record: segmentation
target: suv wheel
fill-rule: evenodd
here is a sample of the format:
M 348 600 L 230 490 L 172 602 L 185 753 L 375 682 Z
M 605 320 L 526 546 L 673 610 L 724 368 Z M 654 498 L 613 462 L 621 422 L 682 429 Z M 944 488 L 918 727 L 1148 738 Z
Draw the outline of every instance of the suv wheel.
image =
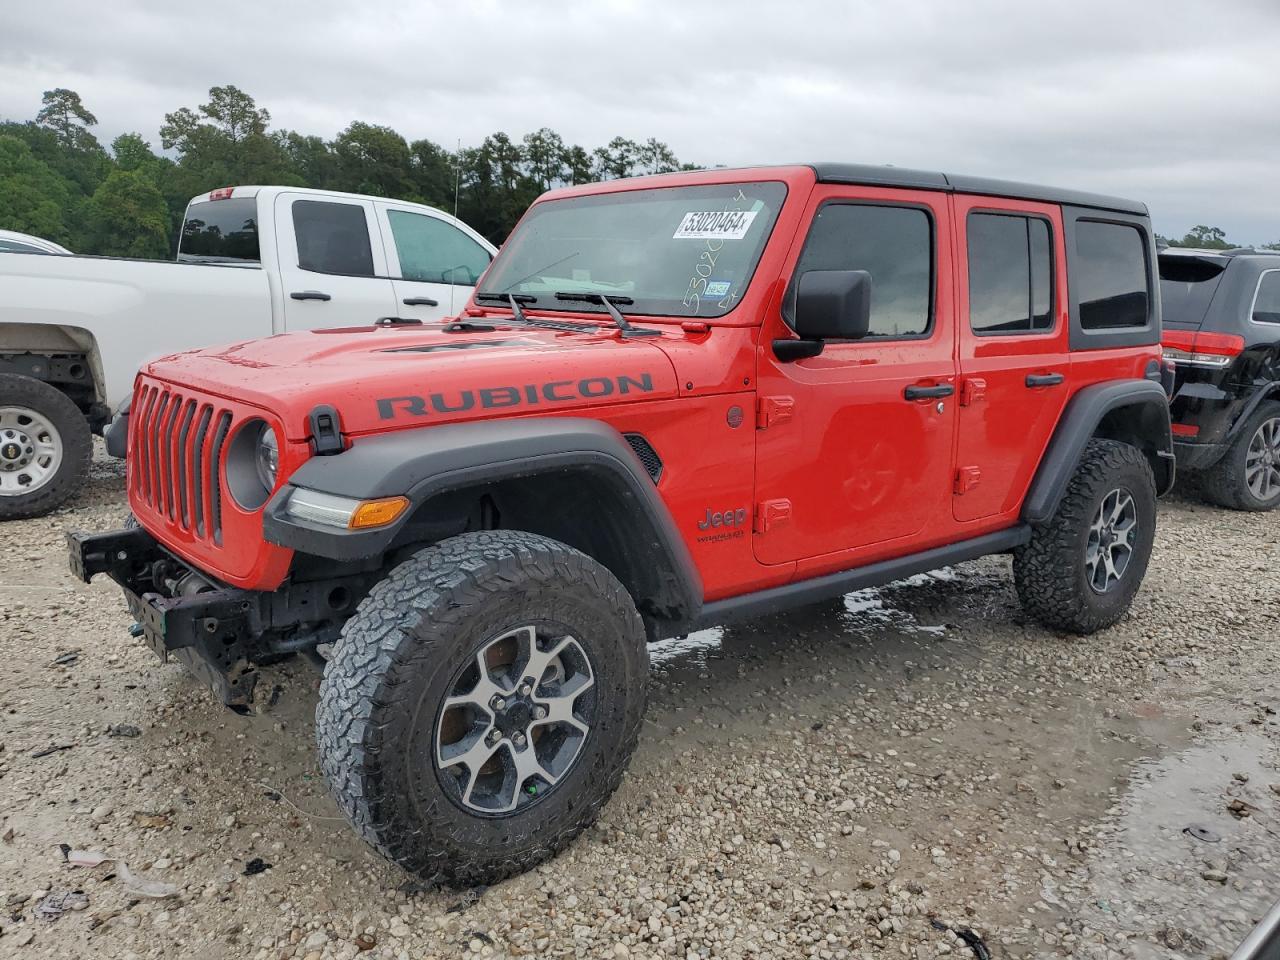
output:
M 1014 551 L 1013 565 L 1017 592 L 1024 608 L 1039 621 L 1052 628 L 1086 634 L 1115 623 L 1128 608 L 1145 574 L 1153 545 L 1156 514 L 1156 490 L 1150 466 L 1142 452 L 1125 442 L 1091 439 L 1055 513 L 1049 521 L 1035 528 L 1030 542 Z
M 1201 475 L 1201 490 L 1205 498 L 1218 505 L 1232 509 L 1251 511 L 1267 511 L 1280 505 L 1280 403 L 1265 400 L 1250 417 L 1220 461 Z
M 88 425 L 80 411 L 66 395 L 44 382 L 20 375 L 0 374 L 0 520 L 29 518 L 44 515 L 63 503 L 79 488 L 87 471 L 92 454 L 92 443 Z
M 423 879 L 470 885 L 490 883 L 524 870 L 555 854 L 591 823 L 618 785 L 637 742 L 644 708 L 648 661 L 644 627 L 630 595 L 609 571 L 579 551 L 544 537 L 511 530 L 463 534 L 416 553 L 377 584 L 345 626 L 324 674 L 316 717 L 321 766 L 340 807 L 359 833 L 384 855 Z

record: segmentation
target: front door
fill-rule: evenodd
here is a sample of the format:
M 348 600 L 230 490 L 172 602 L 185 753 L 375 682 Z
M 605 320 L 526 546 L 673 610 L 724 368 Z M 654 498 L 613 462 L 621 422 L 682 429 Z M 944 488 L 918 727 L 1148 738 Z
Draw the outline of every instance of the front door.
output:
M 493 257 L 479 239 L 450 218 L 434 215 L 413 207 L 377 202 L 378 217 L 386 244 L 398 315 L 428 321 L 457 315 L 469 300 L 476 282 L 488 267 Z
M 286 330 L 295 330 L 367 325 L 396 313 L 391 280 L 387 273 L 385 257 L 371 202 L 331 198 L 318 195 L 284 193 L 277 198 L 275 214 Z
M 960 373 L 959 428 L 954 516 L 958 521 L 972 521 L 1016 512 L 1065 403 L 1070 362 L 1062 233 L 1058 208 L 1052 205 L 956 196 L 955 204 L 959 257 Z
M 819 187 L 810 204 L 808 234 L 792 255 L 791 281 L 775 316 L 766 319 L 759 354 L 755 543 L 756 559 L 771 564 L 802 560 L 801 574 L 848 567 L 868 556 L 912 551 L 931 535 L 940 515 L 948 518 L 955 419 L 955 347 L 948 196 L 941 193 L 860 188 L 855 197 L 848 188 Z M 773 353 L 772 338 L 786 336 L 797 277 L 806 270 L 867 270 L 872 276 L 870 336 L 854 342 L 829 342 L 817 357 L 782 363 Z

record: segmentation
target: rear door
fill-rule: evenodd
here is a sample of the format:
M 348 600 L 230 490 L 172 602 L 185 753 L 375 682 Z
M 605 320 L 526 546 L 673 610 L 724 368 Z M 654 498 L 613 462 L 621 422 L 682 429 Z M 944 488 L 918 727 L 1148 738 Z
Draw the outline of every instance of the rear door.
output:
M 1059 209 L 1053 205 L 957 195 L 954 200 L 957 233 L 959 314 L 959 421 L 953 507 L 956 520 L 972 521 L 1016 511 L 1061 413 L 1067 397 L 1070 354 L 1065 284 L 1064 243 Z
M 377 202 L 378 220 L 386 248 L 398 316 L 429 320 L 455 315 L 470 298 L 473 288 L 492 260 L 491 252 L 481 239 L 449 218 L 407 205 Z
M 284 192 L 277 197 L 275 215 L 279 259 L 285 310 L 285 328 L 290 330 L 365 325 L 395 313 L 392 285 L 372 202 Z

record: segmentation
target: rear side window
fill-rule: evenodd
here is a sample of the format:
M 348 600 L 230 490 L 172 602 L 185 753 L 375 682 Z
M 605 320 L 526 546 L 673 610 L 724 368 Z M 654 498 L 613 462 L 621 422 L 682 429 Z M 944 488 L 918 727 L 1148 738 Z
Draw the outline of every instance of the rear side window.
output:
M 928 214 L 919 208 L 837 203 L 822 206 L 814 220 L 797 268 L 797 277 L 808 270 L 863 270 L 871 274 L 872 282 L 869 337 L 902 338 L 926 335 L 931 330 L 933 253 L 932 222 Z
M 1260 279 L 1251 317 L 1255 322 L 1264 323 L 1280 323 L 1280 271 L 1274 270 L 1264 273 Z
M 987 335 L 1043 332 L 1052 328 L 1052 258 L 1049 226 L 1043 219 L 1000 214 L 973 213 L 967 219 L 970 324 L 975 333 Z
M 322 201 L 298 200 L 293 203 L 292 214 L 298 250 L 299 266 L 302 270 L 341 275 L 367 277 L 374 276 L 372 252 L 364 207 L 356 204 Z
M 1131 225 L 1080 219 L 1075 228 L 1076 257 L 1071 281 L 1075 286 L 1081 327 L 1087 331 L 1146 326 L 1149 315 L 1148 272 L 1146 258 L 1146 241 L 1140 230 Z
M 489 252 L 456 227 L 436 217 L 391 209 L 387 214 L 398 257 L 401 277 L 408 280 L 474 286 L 491 261 Z
M 260 262 L 260 252 L 257 224 L 257 200 L 253 197 L 210 200 L 189 204 L 179 243 L 178 260 L 189 262 Z

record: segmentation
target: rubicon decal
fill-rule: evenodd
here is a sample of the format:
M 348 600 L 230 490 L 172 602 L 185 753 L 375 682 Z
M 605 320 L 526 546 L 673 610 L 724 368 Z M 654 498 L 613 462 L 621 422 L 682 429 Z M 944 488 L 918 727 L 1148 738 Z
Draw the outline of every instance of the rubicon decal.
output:
M 402 416 L 417 417 L 465 412 L 474 409 L 489 409 L 534 406 L 649 392 L 654 391 L 652 374 L 643 373 L 637 376 L 591 377 L 575 380 L 558 380 L 535 384 L 497 386 L 385 398 L 376 400 L 380 420 L 390 420 Z

